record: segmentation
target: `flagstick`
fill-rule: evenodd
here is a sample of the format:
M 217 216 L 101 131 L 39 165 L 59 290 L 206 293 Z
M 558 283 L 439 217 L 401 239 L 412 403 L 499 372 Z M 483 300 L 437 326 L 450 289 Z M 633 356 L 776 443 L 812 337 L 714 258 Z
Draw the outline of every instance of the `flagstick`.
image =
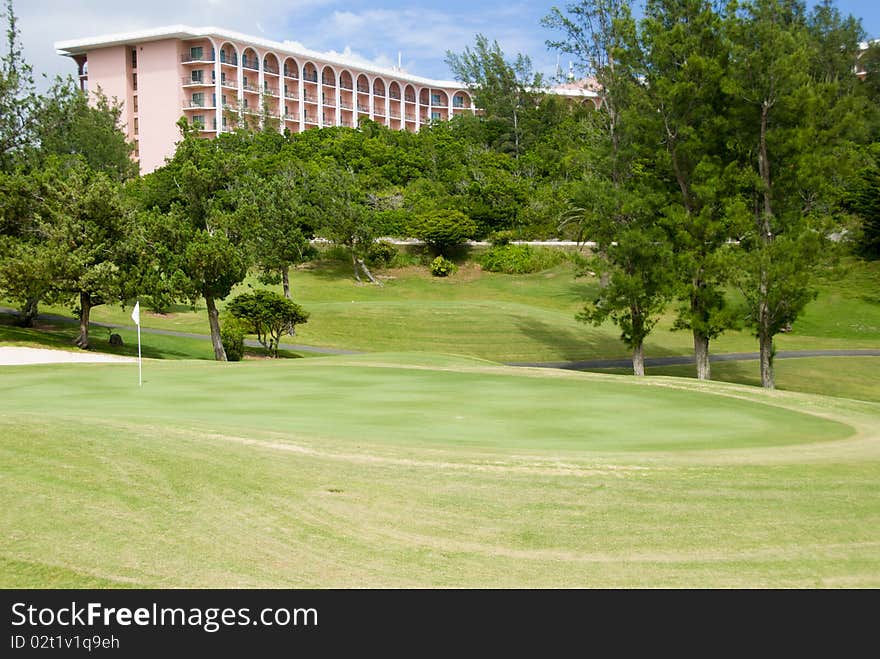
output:
M 142 366 L 141 343 L 141 329 L 139 305 L 139 300 L 136 300 L 136 303 L 131 315 L 132 320 L 136 323 L 138 339 L 138 355 L 139 377 L 139 388 L 142 388 Z
M 141 330 L 139 322 L 137 325 L 138 343 L 138 353 L 139 375 L 139 388 L 142 388 L 142 367 L 141 344 Z

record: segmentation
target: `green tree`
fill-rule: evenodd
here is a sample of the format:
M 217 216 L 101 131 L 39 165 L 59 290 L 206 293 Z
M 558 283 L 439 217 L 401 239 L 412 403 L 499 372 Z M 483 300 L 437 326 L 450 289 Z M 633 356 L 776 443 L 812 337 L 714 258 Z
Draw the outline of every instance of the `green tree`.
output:
M 578 66 L 585 74 L 594 76 L 601 89 L 601 108 L 587 118 L 586 159 L 589 165 L 571 201 L 571 208 L 564 216 L 564 227 L 574 227 L 577 234 L 593 242 L 595 255 L 587 267 L 600 275 L 599 295 L 577 316 L 583 321 L 598 324 L 609 318 L 620 327 L 622 340 L 631 348 L 634 374 L 644 376 L 644 342 L 672 294 L 672 253 L 667 236 L 656 221 L 663 201 L 662 187 L 650 165 L 652 152 L 645 148 L 641 120 L 650 109 L 643 82 L 644 71 L 640 70 L 635 25 L 628 4 L 614 0 L 585 0 L 568 6 L 568 15 L 556 9 L 545 19 L 545 25 L 563 32 L 563 40 L 547 42 L 550 46 L 574 55 Z
M 18 19 L 15 14 L 12 0 L 6 0 L 3 7 L 2 18 L 6 26 L 6 47 L 0 59 L 0 170 L 8 171 L 24 160 L 35 145 L 34 125 L 35 121 L 34 112 L 37 105 L 37 97 L 35 93 L 31 68 L 24 60 L 19 41 Z
M 235 191 L 237 212 L 241 216 L 245 216 L 253 225 L 248 237 L 254 261 L 263 271 L 263 283 L 276 283 L 280 279 L 285 297 L 290 299 L 290 268 L 311 258 L 315 253 L 309 241 L 315 236 L 316 213 L 308 197 L 307 187 L 309 176 L 304 170 L 290 168 L 280 173 L 266 178 L 247 176 L 241 179 Z
M 294 326 L 308 322 L 309 314 L 289 299 L 268 290 L 257 290 L 252 293 L 245 293 L 234 298 L 227 306 L 228 312 L 243 322 L 251 332 L 255 333 L 262 346 L 274 357 L 278 357 L 278 348 L 282 334 L 292 332 Z
M 727 16 L 727 33 L 731 46 L 730 74 L 725 81 L 726 91 L 737 100 L 734 129 L 729 144 L 735 156 L 741 182 L 742 208 L 752 209 L 750 226 L 741 237 L 735 280 L 747 303 L 746 319 L 759 340 L 761 380 L 765 388 L 774 388 L 774 336 L 794 322 L 815 293 L 812 287 L 813 274 L 821 265 L 828 248 L 826 237 L 833 227 L 835 199 L 855 170 L 856 141 L 866 136 L 865 114 L 853 92 L 853 73 L 840 66 L 817 65 L 817 52 L 827 51 L 822 42 L 835 43 L 841 32 L 826 20 L 809 20 L 800 4 L 778 0 L 753 0 Z
M 20 322 L 31 325 L 37 313 L 39 301 L 53 289 L 52 273 L 58 271 L 57 264 L 71 258 L 63 249 L 59 254 L 53 245 L 45 239 L 44 230 L 58 214 L 58 208 L 52 209 L 48 203 L 55 195 L 67 193 L 58 178 L 64 170 L 60 162 L 71 161 L 68 166 L 91 183 L 91 176 L 83 173 L 83 166 L 94 172 L 103 173 L 116 183 L 137 175 L 137 165 L 131 159 L 131 147 L 118 125 L 121 110 L 99 93 L 94 96 L 95 104 L 89 106 L 88 99 L 69 78 L 65 81 L 59 80 L 46 96 L 39 98 L 30 109 L 29 122 L 37 146 L 30 151 L 26 169 L 22 168 L 8 176 L 2 192 L 11 220 L 3 228 L 3 260 L 0 266 L 0 284 L 8 295 L 21 302 Z M 77 158 L 84 162 L 73 165 Z
M 476 106 L 484 112 L 487 121 L 499 123 L 503 132 L 493 141 L 497 147 L 507 141 L 511 142 L 510 149 L 515 158 L 519 158 L 522 150 L 523 132 L 521 124 L 522 115 L 534 110 L 541 98 L 543 83 L 542 76 L 534 71 L 532 63 L 528 56 L 517 54 L 513 61 L 507 60 L 497 41 L 490 42 L 483 34 L 476 34 L 474 48 L 467 47 L 461 55 L 447 50 L 446 62 L 457 79 L 468 87 L 473 93 Z
M 880 143 L 873 143 L 869 150 L 871 161 L 859 173 L 849 188 L 844 204 L 862 220 L 861 234 L 857 248 L 861 254 L 868 258 L 875 259 L 880 258 Z
M 233 187 L 243 168 L 245 136 L 228 139 L 203 140 L 182 119 L 179 123 L 183 137 L 171 161 L 131 189 L 141 208 L 139 219 L 144 242 L 141 254 L 146 261 L 140 268 L 141 282 L 147 292 L 152 288 L 166 294 L 170 291 L 194 304 L 200 298 L 205 299 L 215 359 L 227 361 L 222 341 L 217 301 L 227 297 L 234 286 L 244 280 L 250 264 L 246 241 L 250 226 L 241 224 L 241 214 L 236 214 Z
M 475 236 L 478 227 L 475 222 L 461 211 L 455 210 L 436 210 L 418 215 L 411 224 L 410 231 L 413 236 L 422 240 L 441 255 L 448 253 L 450 249 L 461 245 Z
M 19 304 L 21 310 L 17 322 L 23 327 L 32 327 L 37 314 L 39 301 L 51 291 L 53 282 L 53 272 L 57 270 L 57 261 L 64 255 L 56 253 L 55 247 L 46 240 L 44 221 L 48 214 L 46 204 L 53 190 L 49 175 L 45 170 L 18 170 L 7 173 L 0 171 L 0 290 L 6 296 Z
M 55 155 L 80 155 L 93 170 L 103 172 L 118 181 L 125 181 L 138 175 L 138 164 L 131 159 L 133 147 L 120 128 L 122 108 L 120 103 L 108 99 L 99 89 L 88 95 L 78 88 L 72 78 L 58 79 L 48 93 L 40 99 L 40 106 L 36 114 L 36 134 L 39 141 L 41 158 L 46 158 Z
M 361 271 L 374 283 L 378 283 L 365 264 L 366 255 L 375 238 L 374 210 L 369 205 L 367 194 L 358 176 L 350 171 L 334 167 L 327 167 L 314 178 L 311 190 L 312 201 L 319 214 L 319 231 L 335 243 L 349 250 L 354 275 L 357 281 L 361 281 Z
M 642 68 L 645 72 L 645 89 L 649 106 L 656 111 L 644 114 L 642 134 L 649 149 L 654 143 L 652 158 L 659 177 L 666 182 L 667 205 L 664 209 L 664 218 L 676 255 L 679 295 L 682 300 L 675 327 L 692 331 L 698 379 L 710 379 L 709 342 L 730 326 L 735 318 L 723 295 L 729 269 L 725 246 L 732 233 L 731 220 L 724 199 L 726 188 L 723 162 L 730 128 L 726 111 L 731 101 L 721 90 L 727 67 L 722 17 L 714 10 L 711 0 L 648 0 L 640 31 Z
M 55 257 L 50 296 L 64 301 L 72 298 L 78 310 L 80 325 L 75 345 L 88 350 L 90 313 L 93 307 L 115 300 L 122 302 L 130 291 L 126 271 L 131 261 L 130 230 L 121 185 L 102 172 L 95 172 L 81 158 L 50 161 L 46 170 L 50 180 L 43 218 L 40 223 L 40 232 Z

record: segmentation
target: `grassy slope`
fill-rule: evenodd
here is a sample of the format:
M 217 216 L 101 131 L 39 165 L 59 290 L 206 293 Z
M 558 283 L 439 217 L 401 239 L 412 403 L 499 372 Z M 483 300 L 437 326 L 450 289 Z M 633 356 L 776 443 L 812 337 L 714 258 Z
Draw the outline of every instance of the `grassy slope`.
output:
M 571 267 L 563 266 L 535 275 L 513 276 L 482 272 L 470 265 L 448 280 L 433 278 L 421 267 L 392 272 L 383 288 L 353 282 L 347 266 L 331 262 L 296 271 L 292 278 L 294 298 L 313 314 L 308 324 L 298 328 L 296 342 L 314 345 L 366 351 L 428 351 L 464 354 L 499 361 L 555 361 L 629 356 L 611 324 L 596 328 L 577 322 L 574 317 L 583 301 L 595 292 L 595 281 L 573 279 Z M 880 263 L 856 264 L 846 273 L 829 278 L 821 287 L 821 295 L 794 326 L 794 332 L 778 337 L 778 349 L 880 347 Z M 648 340 L 646 352 L 650 357 L 692 352 L 692 338 L 685 332 L 671 332 L 672 314 L 666 315 Z M 182 305 L 167 317 L 143 313 L 144 326 L 207 333 L 207 320 L 202 306 L 194 313 Z M 747 332 L 731 332 L 712 343 L 714 352 L 757 351 L 757 342 Z M 128 312 L 115 307 L 97 307 L 93 319 L 130 324 Z M 46 307 L 44 311 L 67 313 L 63 308 Z
M 75 365 L 0 368 L 0 521 L 9 532 L 0 537 L 0 585 L 299 586 L 880 586 L 879 405 L 659 378 L 641 382 L 615 376 L 507 369 L 459 358 L 367 356 L 225 366 L 204 362 L 148 362 L 145 389 L 138 391 L 128 365 Z

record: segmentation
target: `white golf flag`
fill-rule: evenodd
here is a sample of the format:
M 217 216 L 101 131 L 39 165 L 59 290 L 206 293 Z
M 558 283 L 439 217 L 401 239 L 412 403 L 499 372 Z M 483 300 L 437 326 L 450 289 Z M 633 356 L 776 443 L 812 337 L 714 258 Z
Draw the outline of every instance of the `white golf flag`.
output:
M 139 300 L 137 300 L 131 315 L 132 320 L 134 321 L 137 327 L 138 345 L 139 385 L 139 387 L 142 387 L 142 367 L 141 344 L 141 332 L 140 323 L 139 304 Z

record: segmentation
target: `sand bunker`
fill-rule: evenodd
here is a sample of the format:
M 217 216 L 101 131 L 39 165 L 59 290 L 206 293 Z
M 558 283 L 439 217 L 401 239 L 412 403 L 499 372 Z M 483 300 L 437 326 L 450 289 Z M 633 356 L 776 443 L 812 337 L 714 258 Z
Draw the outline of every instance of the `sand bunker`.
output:
M 24 365 L 31 364 L 99 362 L 136 362 L 135 358 L 83 351 L 72 351 L 10 346 L 0 346 L 0 365 Z

